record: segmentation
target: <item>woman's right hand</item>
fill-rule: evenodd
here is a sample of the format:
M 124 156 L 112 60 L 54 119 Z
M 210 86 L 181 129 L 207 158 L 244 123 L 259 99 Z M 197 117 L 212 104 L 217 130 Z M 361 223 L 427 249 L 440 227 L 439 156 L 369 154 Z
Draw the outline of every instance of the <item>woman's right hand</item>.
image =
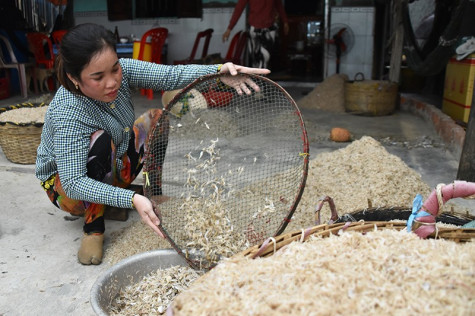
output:
M 135 208 L 141 217 L 143 222 L 150 226 L 156 234 L 162 238 L 164 238 L 163 234 L 158 227 L 160 225 L 160 221 L 153 209 L 152 203 L 149 199 L 142 195 L 136 193 L 134 196 L 134 204 Z
M 252 68 L 234 64 L 229 61 L 221 66 L 220 73 L 228 73 L 232 75 L 230 76 L 220 77 L 221 82 L 225 84 L 230 87 L 234 88 L 239 95 L 252 93 L 251 89 L 257 92 L 261 91 L 260 90 L 259 86 L 251 79 L 245 76 L 239 76 L 240 73 L 245 74 L 250 74 L 265 75 L 271 72 L 267 69 L 257 68 Z
M 222 40 L 224 42 L 226 42 L 228 39 L 230 35 L 231 31 L 229 28 L 223 33 Z

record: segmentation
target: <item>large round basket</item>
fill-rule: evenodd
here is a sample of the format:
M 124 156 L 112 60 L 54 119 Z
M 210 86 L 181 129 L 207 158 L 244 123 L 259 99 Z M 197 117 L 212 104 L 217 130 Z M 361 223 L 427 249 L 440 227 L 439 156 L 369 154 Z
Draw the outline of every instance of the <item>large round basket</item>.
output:
M 320 308 L 322 315 L 345 314 L 359 315 L 396 314 L 411 314 L 427 296 L 413 305 L 405 303 L 417 296 L 425 289 L 420 285 L 431 283 L 422 281 L 453 273 L 452 279 L 457 283 L 457 272 L 451 271 L 449 266 L 437 263 L 434 273 L 429 266 L 424 274 L 416 272 L 427 262 L 414 262 L 416 258 L 424 258 L 431 261 L 435 252 L 426 250 L 435 248 L 414 249 L 417 235 L 393 234 L 389 231 L 406 230 L 406 223 L 402 221 L 365 221 L 318 225 L 272 237 L 236 255 L 197 279 L 187 290 L 179 294 L 167 311 L 167 315 L 218 314 L 223 311 L 233 316 L 240 310 L 253 311 L 248 314 L 271 315 L 307 315 Z M 472 249 L 471 242 L 475 237 L 475 229 L 460 227 L 449 228 L 441 227 L 434 238 L 446 240 L 440 242 L 446 248 L 453 246 L 458 248 L 456 261 L 463 261 L 470 257 L 471 249 L 461 255 L 463 245 L 454 245 L 465 243 Z M 449 298 L 445 304 L 431 306 L 434 310 L 459 309 L 459 313 L 455 312 L 447 314 L 463 314 L 472 309 L 471 296 L 467 295 L 452 305 Z M 456 295 L 467 290 L 465 284 L 472 274 L 471 263 L 464 265 L 463 275 L 468 278 L 453 286 L 454 292 L 444 291 L 444 295 Z M 369 293 L 379 293 L 383 288 L 390 288 L 387 295 L 381 295 L 380 299 L 370 295 L 369 299 L 375 302 L 367 304 L 365 297 Z M 408 240 L 407 245 L 395 245 L 389 236 L 397 236 L 399 242 Z M 411 274 L 405 281 L 390 283 L 399 277 L 404 278 L 403 274 Z M 392 299 L 392 295 L 404 297 L 403 302 Z M 423 247 L 437 243 L 430 239 Z M 408 268 L 405 260 L 413 262 L 414 266 Z M 405 247 L 407 253 L 399 253 Z M 378 239 L 373 233 L 383 237 Z M 392 248 L 394 252 L 384 252 Z M 432 291 L 440 286 L 433 286 Z M 388 311 L 380 313 L 379 309 Z
M 362 73 L 357 73 L 354 81 L 347 81 L 345 84 L 345 110 L 353 114 L 372 116 L 380 116 L 390 114 L 395 111 L 398 92 L 398 86 L 396 83 L 387 81 L 365 80 Z
M 35 164 L 36 161 L 37 149 L 40 143 L 43 122 L 32 123 L 0 122 L 0 145 L 7 159 L 13 163 L 24 164 Z M 24 103 L 1 108 L 0 109 L 0 113 L 21 108 L 28 108 L 45 106 L 48 104 L 42 103 L 36 104 L 28 103 Z
M 377 229 L 392 229 L 399 230 L 406 229 L 406 222 L 413 211 L 407 207 L 372 207 L 344 214 L 339 216 L 331 198 L 328 197 L 321 202 L 315 213 L 315 217 L 316 223 L 320 223 L 320 215 L 321 207 L 324 202 L 328 202 L 331 210 L 331 223 L 327 224 L 320 224 L 297 231 L 290 232 L 274 237 L 268 239 L 264 242 L 247 249 L 235 255 L 253 258 L 273 255 L 277 250 L 292 242 L 297 241 L 303 242 L 307 240 L 310 235 L 325 237 L 332 235 L 337 235 L 342 231 L 354 231 L 363 233 Z M 453 211 L 447 212 L 441 212 L 437 217 L 437 223 L 449 224 L 455 226 L 448 228 L 442 227 L 437 229 L 436 233 L 428 236 L 430 238 L 438 238 L 450 240 L 457 242 L 466 242 L 475 239 L 475 229 L 465 226 L 475 220 L 475 216 L 468 213 L 457 212 Z
M 260 244 L 247 249 L 234 256 L 243 256 L 251 258 L 264 257 L 271 256 L 278 250 L 292 242 L 296 241 L 305 242 L 311 235 L 315 236 L 328 237 L 333 234 L 337 234 L 342 231 L 353 231 L 363 233 L 375 230 L 388 229 L 392 229 L 399 230 L 406 229 L 406 222 L 370 221 L 366 221 L 362 220 L 357 222 L 352 222 L 329 224 L 324 224 L 311 227 L 297 231 L 287 233 L 271 238 Z M 457 242 L 468 242 L 475 238 L 475 229 L 469 228 L 458 227 L 454 228 L 439 228 L 437 236 L 430 236 L 433 238 L 438 238 L 450 240 Z

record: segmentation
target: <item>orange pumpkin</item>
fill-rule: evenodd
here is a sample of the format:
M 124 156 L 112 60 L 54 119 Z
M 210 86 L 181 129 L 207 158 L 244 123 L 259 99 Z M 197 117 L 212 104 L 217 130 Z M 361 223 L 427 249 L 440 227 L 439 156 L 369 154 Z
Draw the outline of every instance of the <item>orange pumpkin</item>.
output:
M 334 127 L 333 129 L 332 127 L 330 134 L 330 138 L 332 141 L 339 142 L 349 142 L 351 139 L 351 134 L 347 129 L 338 127 Z

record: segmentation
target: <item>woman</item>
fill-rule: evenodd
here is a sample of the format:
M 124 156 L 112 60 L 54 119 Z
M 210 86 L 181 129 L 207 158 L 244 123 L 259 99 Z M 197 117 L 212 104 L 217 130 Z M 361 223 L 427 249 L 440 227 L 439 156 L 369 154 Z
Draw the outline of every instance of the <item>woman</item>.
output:
M 223 42 L 227 41 L 232 30 L 238 21 L 247 5 L 249 5 L 248 15 L 249 35 L 248 51 L 249 55 L 249 64 L 254 67 L 263 68 L 267 68 L 276 57 L 271 55 L 276 52 L 276 44 L 278 24 L 276 22 L 277 15 L 283 24 L 283 31 L 286 36 L 289 31 L 288 19 L 281 0 L 239 0 L 235 7 L 229 24 L 222 37 Z
M 136 120 L 131 99 L 132 87 L 159 90 L 171 90 L 184 87 L 200 76 L 217 72 L 233 74 L 222 82 L 236 89 L 237 93 L 251 93 L 250 89 L 258 90 L 257 84 L 237 73 L 268 74 L 269 70 L 248 68 L 228 63 L 221 65 L 182 65 L 174 66 L 162 65 L 130 59 L 118 59 L 115 49 L 115 39 L 112 33 L 99 25 L 87 23 L 73 27 L 63 38 L 57 60 L 57 76 L 61 86 L 50 103 L 47 111 L 36 162 L 36 175 L 51 201 L 57 207 L 74 215 L 84 215 L 85 221 L 83 228 L 84 234 L 78 254 L 80 264 L 101 264 L 103 254 L 104 224 L 104 212 L 110 208 L 135 208 L 144 222 L 152 228 L 157 235 L 163 237 L 158 227 L 159 221 L 148 198 L 128 188 L 142 168 L 144 148 L 148 133 L 161 115 L 161 109 L 151 109 Z

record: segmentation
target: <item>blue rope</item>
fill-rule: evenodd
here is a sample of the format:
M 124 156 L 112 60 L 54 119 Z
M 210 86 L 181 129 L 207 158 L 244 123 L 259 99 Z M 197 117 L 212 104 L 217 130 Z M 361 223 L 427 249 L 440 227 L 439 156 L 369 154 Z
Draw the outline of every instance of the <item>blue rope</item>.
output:
M 407 222 L 407 231 L 410 232 L 412 231 L 412 225 L 415 219 L 421 217 L 433 215 L 429 213 L 424 211 L 419 212 L 422 206 L 422 196 L 421 194 L 417 194 L 413 201 L 412 212 Z

